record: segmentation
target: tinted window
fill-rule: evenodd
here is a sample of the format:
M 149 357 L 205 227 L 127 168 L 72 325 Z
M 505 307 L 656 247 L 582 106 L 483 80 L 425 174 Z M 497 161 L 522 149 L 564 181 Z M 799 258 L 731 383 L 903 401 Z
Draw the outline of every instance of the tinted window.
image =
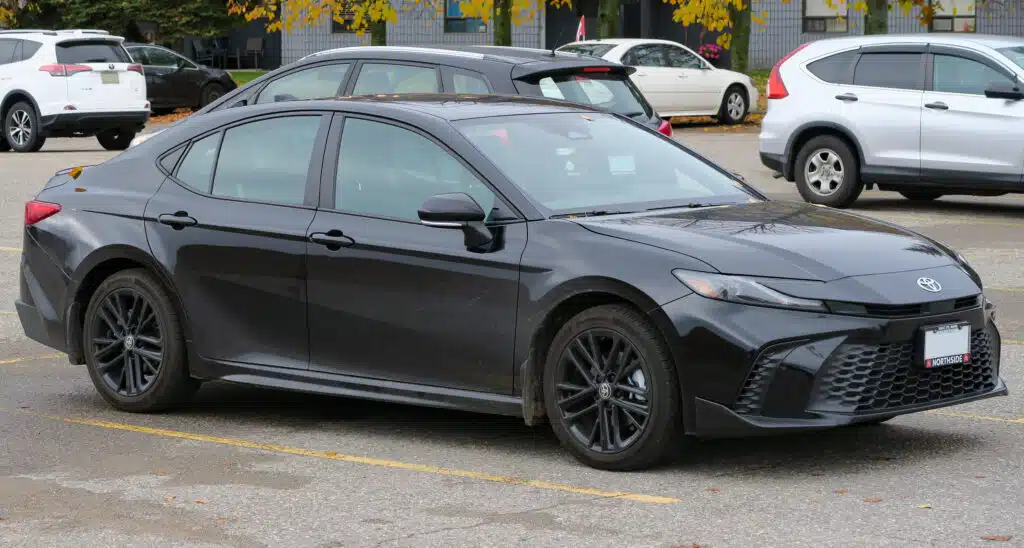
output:
M 18 42 L 17 40 L 5 39 L 0 39 L 0 65 L 7 64 L 13 62 L 14 53 Z
M 1013 79 L 1003 73 L 989 66 L 976 61 L 960 57 L 944 55 L 934 55 L 932 89 L 937 92 L 942 92 L 983 95 L 986 88 L 993 83 L 1014 83 Z
M 126 48 L 133 61 L 145 65 L 150 65 L 148 57 L 146 53 L 147 48 Z
M 140 48 L 145 52 L 145 56 L 147 60 L 147 64 L 154 66 L 177 67 L 182 60 L 181 58 L 167 51 L 156 48 Z
M 628 52 L 623 59 L 623 63 L 632 66 L 665 67 L 669 66 L 664 51 L 661 47 L 653 45 L 636 46 Z
M 584 73 L 582 74 L 561 74 L 528 81 L 515 81 L 516 86 L 523 95 L 542 96 L 597 107 L 630 116 L 647 115 L 653 114 L 647 102 L 625 74 Z
M 856 67 L 853 84 L 863 86 L 915 90 L 923 90 L 924 60 L 923 54 L 915 53 L 869 53 L 861 55 Z
M 93 40 L 95 41 L 85 41 L 63 42 L 56 45 L 57 63 L 64 64 L 109 63 L 128 63 L 132 62 L 126 51 L 116 42 Z
M 572 45 L 568 45 L 557 49 L 559 51 L 597 57 L 601 57 L 616 46 L 612 44 L 576 44 Z
M 662 47 L 669 66 L 675 68 L 688 68 L 699 69 L 706 65 L 694 54 L 681 48 L 666 45 Z
M 217 133 L 196 141 L 191 147 L 180 165 L 176 174 L 176 178 L 187 185 L 202 192 L 209 192 L 211 185 L 213 170 L 217 157 L 218 146 L 220 142 L 221 134 Z
M 41 43 L 28 40 L 21 40 L 22 50 L 21 60 L 27 60 L 34 56 L 40 48 L 42 44 Z
M 490 89 L 486 80 L 481 74 L 469 71 L 454 69 L 452 72 L 452 89 L 455 93 L 490 94 Z
M 439 92 L 437 74 L 434 68 L 405 65 L 367 63 L 362 66 L 353 91 L 353 95 L 408 93 L 434 93 Z
M 606 113 L 553 113 L 549 114 L 519 115 L 458 121 L 453 124 L 516 185 L 548 209 L 558 212 L 589 210 L 636 211 L 645 208 L 698 203 L 740 203 L 752 198 L 743 186 L 714 167 L 659 136 Z
M 338 96 L 342 85 L 349 69 L 349 64 L 332 64 L 319 66 L 289 74 L 271 82 L 260 93 L 256 103 L 270 103 L 279 100 L 301 100 L 334 97 Z
M 418 210 L 429 197 L 441 193 L 465 192 L 474 198 L 486 213 L 496 205 L 494 195 L 478 178 L 438 145 L 413 131 L 383 123 L 357 119 L 348 119 L 344 126 L 337 170 L 335 205 L 337 209 L 355 213 L 396 218 L 418 222 Z
M 847 84 L 851 83 L 854 63 L 857 58 L 857 51 L 851 51 L 830 56 L 810 63 L 807 67 L 809 71 L 817 77 L 826 82 L 838 84 Z
M 308 171 L 321 121 L 321 116 L 290 116 L 254 122 L 232 128 L 226 131 L 218 158 L 212 193 L 216 195 L 251 200 L 300 205 L 304 202 Z

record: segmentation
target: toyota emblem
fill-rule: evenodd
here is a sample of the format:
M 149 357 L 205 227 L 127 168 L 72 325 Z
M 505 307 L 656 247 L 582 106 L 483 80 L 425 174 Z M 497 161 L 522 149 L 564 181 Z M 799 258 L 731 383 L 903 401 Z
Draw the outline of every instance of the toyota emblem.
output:
M 115 69 L 115 65 L 113 64 L 108 64 L 108 68 L 111 70 L 113 70 Z
M 917 285 L 922 289 L 934 293 L 941 291 L 942 287 L 937 281 L 931 278 L 926 277 L 922 277 L 917 279 Z

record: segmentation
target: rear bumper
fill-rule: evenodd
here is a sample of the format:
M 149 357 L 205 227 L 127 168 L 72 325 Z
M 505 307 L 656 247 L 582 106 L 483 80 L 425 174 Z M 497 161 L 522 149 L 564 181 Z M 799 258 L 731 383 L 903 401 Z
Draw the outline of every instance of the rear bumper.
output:
M 109 112 L 69 112 L 41 117 L 41 123 L 43 134 L 49 137 L 91 136 L 103 131 L 113 129 L 122 129 L 137 132 L 143 129 L 151 114 L 147 111 Z

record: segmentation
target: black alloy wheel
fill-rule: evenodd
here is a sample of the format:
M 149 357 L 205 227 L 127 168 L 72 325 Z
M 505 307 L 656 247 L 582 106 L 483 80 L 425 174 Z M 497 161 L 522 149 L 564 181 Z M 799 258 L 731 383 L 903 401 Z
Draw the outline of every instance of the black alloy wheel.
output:
M 634 470 L 653 466 L 674 455 L 687 442 L 681 434 L 680 397 L 674 364 L 660 335 L 645 316 L 625 305 L 605 305 L 583 311 L 564 325 L 552 341 L 544 372 L 544 393 L 547 416 L 561 442 L 582 462 L 593 467 L 609 470 Z
M 94 385 L 102 396 L 114 407 L 123 411 L 146 412 L 161 410 L 179 403 L 198 388 L 199 382 L 189 377 L 186 364 L 184 338 L 173 306 L 166 292 L 152 274 L 144 270 L 127 270 L 115 274 L 103 282 L 94 294 L 86 311 L 83 338 L 87 367 Z

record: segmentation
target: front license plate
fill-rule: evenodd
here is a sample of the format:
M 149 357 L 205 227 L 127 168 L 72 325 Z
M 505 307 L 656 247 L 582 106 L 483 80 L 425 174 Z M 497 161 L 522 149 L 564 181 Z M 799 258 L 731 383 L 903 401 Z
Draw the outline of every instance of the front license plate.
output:
M 970 363 L 970 323 L 956 323 L 924 328 L 923 355 L 923 364 L 925 368 L 930 369 L 951 365 Z
M 101 72 L 101 80 L 103 84 L 119 84 L 119 74 L 116 72 Z

